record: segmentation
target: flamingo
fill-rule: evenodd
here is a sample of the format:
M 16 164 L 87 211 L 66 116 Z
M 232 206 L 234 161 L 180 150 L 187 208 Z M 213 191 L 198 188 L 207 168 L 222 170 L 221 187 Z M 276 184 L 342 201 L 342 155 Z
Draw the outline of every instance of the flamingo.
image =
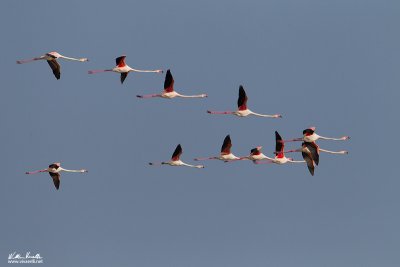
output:
M 117 66 L 112 69 L 100 70 L 92 70 L 88 71 L 89 74 L 93 74 L 103 72 L 114 72 L 122 74 L 120 79 L 122 84 L 126 78 L 129 72 L 143 72 L 150 73 L 148 72 L 157 73 L 161 73 L 164 71 L 160 70 L 144 70 L 134 69 L 128 66 L 125 62 L 126 55 L 119 56 L 121 57 L 116 58 L 116 65 Z
M 255 148 L 251 149 L 250 154 L 251 155 L 244 157 L 239 158 L 242 159 L 247 159 L 253 161 L 253 163 L 256 163 L 256 161 L 265 160 L 265 159 L 268 160 L 273 161 L 274 159 L 269 157 L 265 155 L 261 152 L 262 146 L 258 146 Z
M 319 135 L 315 133 L 315 127 L 310 127 L 304 130 L 303 131 L 303 137 L 301 138 L 296 138 L 289 140 L 285 140 L 285 142 L 301 141 L 308 142 L 314 142 L 318 140 L 318 139 L 325 140 L 333 140 L 342 141 L 350 139 L 350 137 L 349 136 L 345 136 L 338 138 L 324 137 Z
M 56 189 L 58 190 L 60 185 L 60 172 L 75 172 L 82 173 L 89 172 L 85 169 L 77 170 L 70 170 L 62 168 L 60 163 L 58 162 L 59 163 L 54 163 L 50 164 L 48 168 L 40 170 L 30 172 L 26 172 L 26 174 L 34 174 L 44 172 L 48 172 L 52 178 Z
M 40 60 L 46 60 L 53 72 L 53 73 L 57 80 L 59 80 L 61 75 L 60 68 L 61 68 L 58 62 L 57 61 L 58 58 L 75 61 L 83 62 L 90 61 L 86 58 L 75 58 L 67 57 L 62 55 L 57 52 L 53 51 L 39 57 L 31 58 L 33 59 L 19 60 L 15 62 L 18 64 L 28 63 L 30 62 Z
M 182 95 L 174 91 L 174 80 L 172 75 L 170 71 L 170 69 L 168 69 L 165 77 L 164 86 L 164 91 L 160 94 L 139 95 L 136 96 L 139 98 L 149 98 L 156 97 L 169 98 L 169 99 L 177 97 L 188 98 L 203 98 L 208 96 L 206 94 L 194 95 Z
M 282 115 L 278 114 L 272 115 L 267 115 L 256 113 L 252 111 L 247 108 L 247 102 L 248 98 L 244 89 L 242 85 L 240 85 L 239 90 L 239 95 L 237 103 L 238 107 L 238 111 L 213 111 L 207 110 L 207 113 L 212 114 L 230 114 L 235 115 L 241 117 L 245 117 L 249 115 L 260 116 L 258 117 L 278 118 L 282 118 Z
M 222 145 L 220 154 L 219 156 L 202 158 L 197 158 L 193 159 L 196 161 L 205 160 L 215 160 L 213 159 L 221 160 L 226 162 L 231 161 L 239 160 L 242 159 L 238 157 L 231 153 L 231 149 L 232 145 L 230 135 L 227 135 L 224 140 Z
M 348 154 L 348 151 L 344 150 L 338 151 L 333 151 L 322 149 L 314 142 L 303 142 L 302 144 L 302 148 L 291 150 L 285 151 L 286 153 L 297 152 L 302 152 L 305 145 L 306 144 L 310 144 L 307 146 L 312 146 L 315 148 L 316 154 L 317 155 L 319 156 L 319 152 L 329 153 L 330 154 L 344 154 L 342 155 Z M 317 166 L 318 165 L 318 161 L 316 161 Z
M 149 165 L 161 165 L 180 166 L 184 166 L 196 168 L 204 168 L 204 165 L 193 165 L 187 164 L 181 161 L 180 158 L 181 155 L 183 151 L 182 152 L 182 148 L 180 144 L 178 144 L 173 154 L 172 155 L 171 160 L 167 162 L 155 163 L 150 162 Z
M 263 161 L 257 161 L 254 163 L 258 164 L 273 163 L 279 164 L 292 163 L 305 163 L 305 161 L 296 161 L 291 158 L 287 158 L 284 153 L 284 141 L 283 141 L 281 136 L 280 135 L 277 131 L 275 131 L 276 147 L 275 152 L 276 150 L 276 156 L 272 159 L 265 162 Z

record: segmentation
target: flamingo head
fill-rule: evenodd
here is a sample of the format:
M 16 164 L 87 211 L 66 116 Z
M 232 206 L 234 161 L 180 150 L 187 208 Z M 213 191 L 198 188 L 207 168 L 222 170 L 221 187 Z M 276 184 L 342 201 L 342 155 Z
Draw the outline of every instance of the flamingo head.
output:
M 351 138 L 348 136 L 344 136 L 340 138 L 343 140 L 347 140 Z
M 79 61 L 82 62 L 86 62 L 90 60 L 87 58 L 80 58 Z
M 282 115 L 280 114 L 276 114 L 272 116 L 275 118 L 282 118 Z
M 89 171 L 85 169 L 83 169 L 79 171 L 82 173 L 87 173 Z

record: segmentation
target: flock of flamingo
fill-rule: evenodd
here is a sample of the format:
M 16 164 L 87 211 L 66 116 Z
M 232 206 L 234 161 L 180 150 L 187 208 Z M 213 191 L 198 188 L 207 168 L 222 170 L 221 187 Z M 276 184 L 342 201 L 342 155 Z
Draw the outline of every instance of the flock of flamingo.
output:
M 210 157 L 199 158 L 195 158 L 194 161 L 213 160 L 220 160 L 226 162 L 231 162 L 245 160 L 249 160 L 256 164 L 264 164 L 273 163 L 277 164 L 296 163 L 305 163 L 311 175 L 314 175 L 315 166 L 319 165 L 319 156 L 320 152 L 335 154 L 348 154 L 346 150 L 338 151 L 332 151 L 323 149 L 318 146 L 316 140 L 335 140 L 342 141 L 350 139 L 349 135 L 338 138 L 324 137 L 315 133 L 315 127 L 309 127 L 303 131 L 303 137 L 286 140 L 283 140 L 279 133 L 275 130 L 275 149 L 273 157 L 269 157 L 261 152 L 262 146 L 251 149 L 249 155 L 240 157 L 236 156 L 231 152 L 232 144 L 229 134 L 224 139 L 219 155 Z M 242 85 L 239 86 L 239 96 L 237 102 L 238 109 L 235 111 L 214 111 L 206 110 L 210 114 L 227 114 L 242 117 L 246 117 L 250 115 L 269 118 L 282 118 L 281 114 L 275 114 L 271 115 L 256 113 L 247 108 L 247 102 L 248 98 Z M 46 60 L 57 80 L 61 78 L 61 67 L 56 59 L 63 59 L 82 62 L 90 61 L 86 58 L 75 58 L 63 56 L 57 52 L 49 52 L 44 55 L 30 59 L 24 60 L 18 60 L 16 64 L 21 64 L 41 60 Z M 187 98 L 205 98 L 208 94 L 190 95 L 182 95 L 174 90 L 174 80 L 169 68 L 166 73 L 164 84 L 164 89 L 160 94 L 137 95 L 138 98 L 151 98 L 158 97 L 171 99 L 176 97 Z M 113 72 L 120 73 L 120 79 L 122 85 L 130 72 L 157 73 L 163 73 L 163 70 L 142 70 L 132 68 L 125 63 L 126 55 L 116 58 L 116 65 L 113 69 L 93 70 L 88 71 L 89 75 L 104 72 Z M 44 172 L 48 172 L 52 178 L 56 189 L 58 190 L 60 185 L 60 172 L 73 172 L 84 173 L 88 171 L 84 169 L 78 170 L 70 170 L 62 168 L 60 163 L 53 163 L 44 169 L 25 173 L 27 174 L 34 174 Z M 204 168 L 204 165 L 194 165 L 188 164 L 180 160 L 181 155 L 183 151 L 181 145 L 178 144 L 172 155 L 171 160 L 157 163 L 152 162 L 148 164 L 154 166 L 160 165 L 183 166 L 198 168 Z M 301 148 L 284 151 L 285 142 L 294 142 L 297 141 L 302 141 Z M 291 153 L 294 152 L 301 152 L 303 160 L 296 160 L 286 157 L 284 153 Z

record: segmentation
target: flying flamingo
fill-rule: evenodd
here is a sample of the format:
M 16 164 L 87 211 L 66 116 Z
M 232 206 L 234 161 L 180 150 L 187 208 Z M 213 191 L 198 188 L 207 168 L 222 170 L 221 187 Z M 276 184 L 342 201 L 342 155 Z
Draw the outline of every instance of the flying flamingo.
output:
M 301 138 L 297 138 L 289 140 L 285 140 L 285 142 L 301 141 L 308 142 L 314 142 L 319 139 L 324 140 L 333 140 L 342 141 L 350 139 L 350 137 L 349 136 L 345 136 L 338 138 L 324 137 L 319 135 L 315 133 L 315 127 L 311 127 L 304 130 L 303 131 L 303 137 Z
M 248 98 L 244 89 L 242 85 L 240 85 L 239 90 L 239 95 L 237 103 L 238 107 L 238 111 L 213 111 L 207 110 L 207 113 L 214 114 L 230 114 L 235 115 L 241 117 L 245 117 L 249 115 L 253 115 L 262 117 L 277 118 L 282 118 L 281 114 L 269 115 L 259 114 L 252 111 L 247 108 L 247 102 Z
M 58 53 L 53 51 L 39 57 L 35 57 L 35 58 L 25 60 L 21 60 L 15 61 L 18 63 L 16 64 L 21 64 L 39 60 L 46 60 L 53 72 L 53 73 L 57 80 L 60 79 L 61 74 L 60 69 L 61 68 L 58 62 L 57 61 L 58 58 L 67 59 L 65 60 L 79 61 L 81 62 L 90 61 L 86 58 L 80 58 L 78 59 L 64 56 Z
M 279 133 L 276 131 L 275 130 L 276 147 L 275 152 L 276 150 L 276 155 L 274 158 L 274 159 L 266 161 L 257 161 L 254 163 L 258 164 L 273 163 L 279 164 L 292 163 L 305 163 L 305 161 L 296 161 L 291 158 L 287 158 L 284 153 L 284 142 L 281 137 Z
M 65 169 L 60 166 L 60 163 L 52 163 L 54 164 L 50 164 L 48 168 L 41 170 L 34 171 L 30 172 L 26 172 L 26 174 L 34 174 L 44 172 L 48 172 L 52 178 L 55 186 L 58 191 L 60 184 L 60 172 L 64 171 L 65 172 L 76 172 L 83 173 L 88 172 L 88 171 L 84 169 L 78 170 L 71 170 Z
M 333 151 L 322 149 L 314 142 L 303 142 L 302 144 L 302 148 L 291 150 L 285 151 L 286 153 L 297 152 L 302 152 L 305 145 L 314 147 L 316 152 L 315 156 L 316 155 L 319 159 L 319 152 L 322 152 L 332 154 L 348 154 L 348 151 L 344 150 L 338 151 Z M 319 161 L 319 160 L 317 160 L 316 163 L 317 166 Z
M 174 80 L 172 75 L 169 69 L 168 68 L 166 75 L 164 83 L 164 91 L 160 94 L 139 95 L 136 96 L 139 98 L 149 98 L 156 97 L 169 98 L 169 99 L 177 97 L 188 98 L 203 98 L 208 96 L 206 94 L 194 95 L 182 95 L 174 91 Z
M 211 160 L 215 159 L 225 161 L 225 162 L 238 160 L 242 159 L 238 157 L 231 153 L 231 149 L 232 145 L 230 135 L 227 135 L 224 140 L 222 145 L 220 154 L 219 156 L 202 158 L 195 158 L 194 160 L 198 161 L 201 160 Z
M 170 161 L 167 162 L 155 163 L 150 162 L 149 165 L 161 165 L 180 166 L 184 166 L 198 168 L 204 168 L 204 165 L 193 165 L 187 164 L 181 161 L 180 158 L 180 157 L 182 153 L 182 148 L 180 144 L 178 144 L 172 156 Z
M 126 78 L 129 72 L 144 72 L 149 73 L 147 72 L 157 73 L 161 73 L 164 71 L 160 70 L 144 70 L 134 69 L 128 66 L 125 62 L 126 55 L 119 56 L 121 57 L 116 58 L 116 65 L 117 66 L 112 69 L 100 70 L 92 70 L 88 71 L 89 74 L 93 74 L 103 72 L 114 72 L 122 74 L 120 79 L 122 84 Z
M 258 146 L 258 147 L 251 149 L 250 154 L 251 155 L 244 157 L 239 158 L 242 159 L 247 159 L 253 161 L 253 163 L 256 163 L 256 161 L 264 160 L 268 160 L 273 161 L 274 159 L 269 157 L 265 155 L 261 152 L 262 146 Z

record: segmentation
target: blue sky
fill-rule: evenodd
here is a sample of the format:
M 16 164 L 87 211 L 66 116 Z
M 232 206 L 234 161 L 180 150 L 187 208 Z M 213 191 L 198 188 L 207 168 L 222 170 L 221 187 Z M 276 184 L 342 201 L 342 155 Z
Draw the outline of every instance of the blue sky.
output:
M 173 1 L 101 1 L 5 1 L 0 4 L 0 26 L 2 37 L 0 108 L 2 176 L 0 190 L 0 205 L 3 215 L 0 221 L 0 262 L 6 262 L 9 253 L 30 251 L 44 256 L 44 266 L 380 266 L 399 266 L 398 252 L 400 216 L 398 210 L 400 182 L 395 174 L 399 107 L 400 36 L 398 32 L 400 5 L 399 1 L 281 1 Z M 304 165 L 254 165 L 248 162 L 206 162 L 206 169 L 149 167 L 146 162 L 168 160 L 179 142 L 184 149 L 182 159 L 191 164 L 194 157 L 218 154 L 224 136 L 231 134 L 234 154 L 247 155 L 251 148 L 260 145 L 270 155 L 274 148 L 274 131 L 278 130 L 284 138 L 300 137 L 303 129 L 314 124 L 321 135 L 332 136 L 351 135 L 349 142 L 318 142 L 323 149 L 350 151 L 348 156 L 321 155 L 320 164 L 312 178 Z M 162 91 L 164 75 L 131 73 L 122 86 L 116 73 L 88 75 L 87 70 L 113 67 L 117 56 L 127 54 L 127 64 L 134 68 L 171 70 L 175 80 L 175 89 L 185 94 L 208 93 L 208 99 L 136 99 L 136 95 Z M 235 108 L 239 84 L 244 85 L 249 98 L 248 105 L 252 110 L 262 113 L 283 114 L 283 120 L 208 115 L 206 109 L 228 110 Z M 61 61 L 62 77 L 57 82 L 45 61 L 17 66 L 16 60 L 38 56 L 50 51 L 56 51 L 67 56 L 90 58 L 88 63 Z M 70 169 L 87 168 L 88 174 L 62 174 L 60 191 L 56 191 L 48 174 L 26 176 L 23 172 L 43 168 L 57 160 Z M 287 148 L 296 148 L 299 144 L 288 144 Z

